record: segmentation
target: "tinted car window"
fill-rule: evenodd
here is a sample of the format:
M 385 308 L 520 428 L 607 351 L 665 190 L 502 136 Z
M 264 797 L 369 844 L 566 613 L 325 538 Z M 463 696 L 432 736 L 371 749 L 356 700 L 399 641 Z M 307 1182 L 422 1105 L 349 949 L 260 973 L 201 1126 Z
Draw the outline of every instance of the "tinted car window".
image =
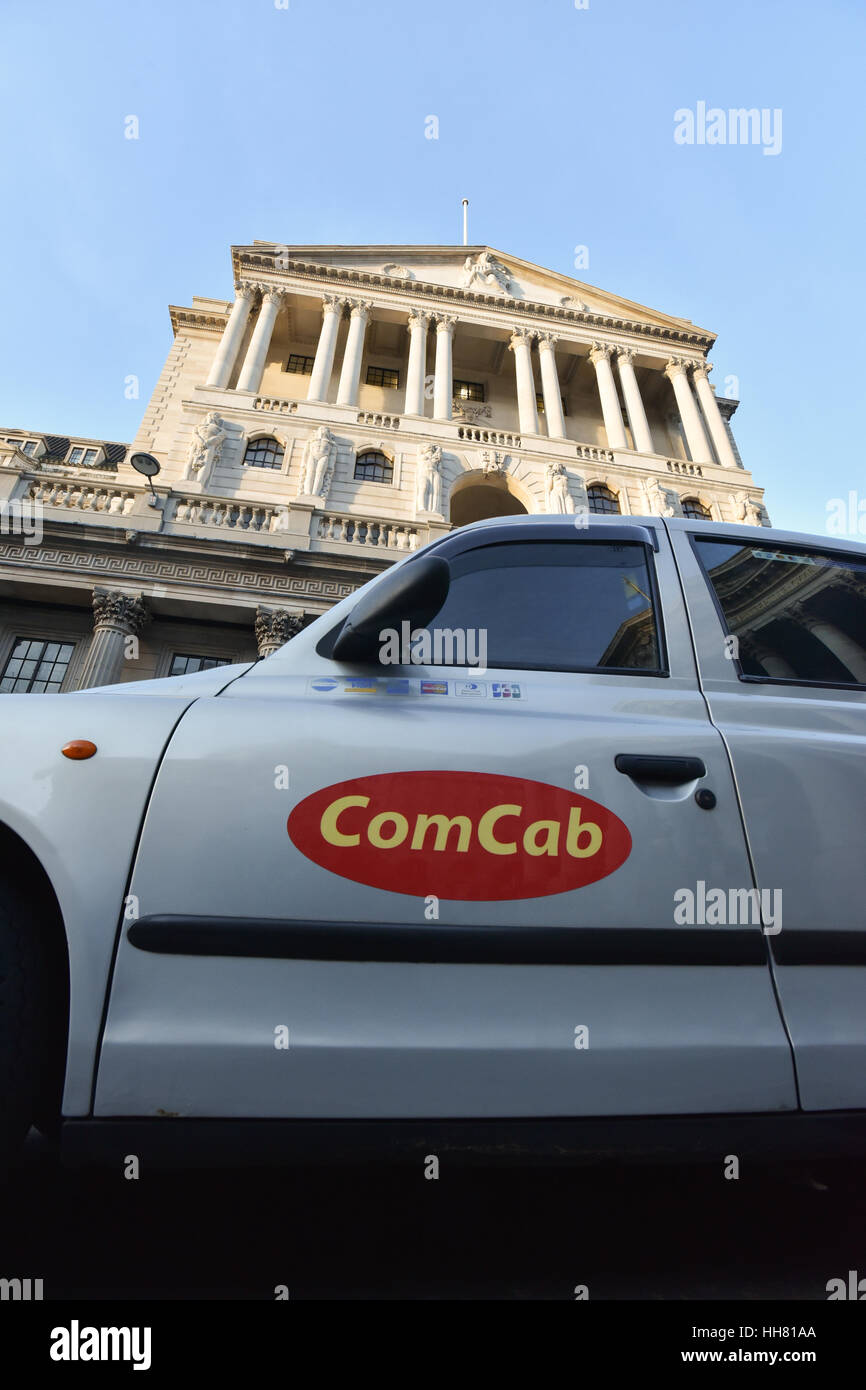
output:
M 737 639 L 732 654 L 739 661 L 743 675 L 765 679 L 797 680 L 828 684 L 866 685 L 866 562 L 821 551 L 724 541 L 695 536 L 691 538 L 731 635 Z
M 645 547 L 639 543 L 577 542 L 524 542 L 495 544 L 464 551 L 449 558 L 452 576 L 448 599 L 429 627 L 435 665 L 462 665 L 459 634 L 486 633 L 486 666 L 493 668 L 659 672 L 661 664 L 655 593 Z M 448 631 L 458 634 L 450 644 L 441 635 Z M 441 634 L 438 652 L 434 640 Z

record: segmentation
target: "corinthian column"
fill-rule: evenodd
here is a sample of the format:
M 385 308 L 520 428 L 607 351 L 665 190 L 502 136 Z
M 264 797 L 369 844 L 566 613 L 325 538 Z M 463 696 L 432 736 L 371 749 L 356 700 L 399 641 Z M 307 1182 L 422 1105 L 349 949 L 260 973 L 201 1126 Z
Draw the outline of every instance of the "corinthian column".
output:
M 653 455 L 654 451 L 652 439 L 633 365 L 635 354 L 634 349 L 618 349 L 617 356 L 621 382 L 636 452 Z
M 366 327 L 372 305 L 370 301 L 350 301 L 352 305 L 350 321 L 337 395 L 337 404 L 355 406 L 357 402 Z
M 434 417 L 438 420 L 450 420 L 452 416 L 453 383 L 452 374 L 452 345 L 456 316 L 437 312 L 434 316 L 436 327 L 436 345 L 434 391 Z
M 269 656 L 302 630 L 309 620 L 304 614 L 290 613 L 286 611 L 260 606 L 256 610 L 255 632 L 259 656 L 263 658 Z
M 714 391 L 707 376 L 712 369 L 712 363 L 702 362 L 693 365 L 693 373 L 696 389 L 717 455 L 720 464 L 725 467 L 735 468 L 738 466 Z
M 217 349 L 206 385 L 223 389 L 227 384 L 233 371 L 250 312 L 256 293 L 256 288 L 253 284 L 243 283 L 238 286 L 234 303 Z
M 240 374 L 236 389 L 256 393 L 260 387 L 276 318 L 284 298 L 284 292 L 275 288 L 267 288 L 264 292 L 257 320 Z
M 665 369 L 665 374 L 672 383 L 692 462 L 709 465 L 712 461 L 709 445 L 687 375 L 688 360 L 681 358 L 671 358 Z
M 589 358 L 595 368 L 606 434 L 609 449 L 627 449 L 627 441 L 617 392 L 610 360 L 612 349 L 610 345 L 594 342 Z
M 514 328 L 509 345 L 514 355 L 519 419 L 520 434 L 538 435 L 538 421 L 535 389 L 531 359 L 532 331 L 522 328 Z
M 306 400 L 326 402 L 333 368 L 338 331 L 345 300 L 335 295 L 325 294 L 323 298 L 323 320 Z
M 538 337 L 538 347 L 547 432 L 549 437 L 564 439 L 566 435 L 565 423 L 554 349 L 557 340 L 551 332 L 539 332 Z
M 409 415 L 422 416 L 424 412 L 424 388 L 426 361 L 426 350 L 429 314 L 419 309 L 413 309 L 409 311 L 408 324 L 410 338 L 405 400 L 405 413 Z
M 84 689 L 116 683 L 122 672 L 127 639 L 136 636 L 150 617 L 140 596 L 98 587 L 93 592 L 94 629 L 77 688 Z

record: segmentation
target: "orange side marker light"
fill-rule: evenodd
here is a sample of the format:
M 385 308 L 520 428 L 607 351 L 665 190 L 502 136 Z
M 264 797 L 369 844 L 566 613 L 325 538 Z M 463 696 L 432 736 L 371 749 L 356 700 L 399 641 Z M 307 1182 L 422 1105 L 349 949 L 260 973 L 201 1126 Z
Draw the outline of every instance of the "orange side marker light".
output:
M 73 760 L 82 760 L 90 758 L 97 752 L 97 748 L 95 744 L 89 740 L 83 739 L 75 739 L 68 742 L 62 747 L 61 751 L 64 756 Z

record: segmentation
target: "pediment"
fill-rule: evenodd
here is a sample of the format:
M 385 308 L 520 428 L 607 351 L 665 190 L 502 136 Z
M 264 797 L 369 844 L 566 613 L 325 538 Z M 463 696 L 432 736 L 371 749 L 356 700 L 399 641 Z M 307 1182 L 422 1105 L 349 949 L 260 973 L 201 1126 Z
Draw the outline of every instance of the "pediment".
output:
M 658 330 L 670 330 L 712 338 L 712 334 L 695 326 L 691 321 L 667 314 L 558 272 L 545 268 L 489 246 L 344 246 L 310 245 L 284 246 L 267 242 L 256 242 L 250 247 L 233 248 L 244 259 L 276 252 L 288 261 L 376 277 L 377 281 L 399 285 L 440 286 L 506 302 L 513 300 L 578 311 L 646 326 Z

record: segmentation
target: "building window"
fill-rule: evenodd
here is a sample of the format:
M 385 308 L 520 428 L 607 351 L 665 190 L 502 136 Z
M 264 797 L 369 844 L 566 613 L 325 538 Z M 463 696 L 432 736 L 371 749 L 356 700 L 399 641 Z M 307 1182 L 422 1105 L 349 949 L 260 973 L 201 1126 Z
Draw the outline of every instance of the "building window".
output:
M 693 497 L 683 498 L 681 503 L 683 514 L 686 518 L 692 519 L 711 520 L 711 515 L 710 510 L 697 498 Z
M 88 448 L 81 446 L 75 446 L 70 451 L 67 462 L 70 464 L 78 464 L 89 466 L 94 464 L 98 455 L 98 449 L 94 448 Z
M 290 373 L 305 374 L 311 374 L 314 363 L 314 357 L 310 356 L 295 354 L 290 354 L 285 371 Z
M 398 370 L 372 366 L 368 366 L 366 374 L 366 384 L 389 389 L 396 389 L 399 385 L 399 375 Z
M 601 514 L 619 514 L 621 510 L 617 496 L 605 484 L 591 484 L 587 489 L 589 507 L 590 513 Z
M 170 672 L 170 676 L 176 676 L 190 674 L 200 671 L 212 669 L 230 664 L 229 658 L 210 657 L 175 653 L 172 657 Z
M 743 678 L 806 682 L 822 685 L 866 687 L 866 563 L 861 557 L 804 548 L 695 535 L 692 542 L 724 618 L 727 633 L 737 639 L 736 656 Z
M 356 460 L 354 470 L 354 479 L 360 481 L 370 481 L 389 484 L 393 481 L 393 464 L 381 451 L 371 450 L 359 455 Z
M 483 383 L 460 380 L 454 380 L 453 385 L 453 397 L 457 400 L 484 403 L 485 399 L 485 388 Z
M 24 441 L 20 438 L 12 438 L 6 437 L 6 442 L 16 447 L 29 456 L 34 456 L 37 445 L 37 441 L 29 439 Z
M 74 650 L 74 644 L 17 638 L 11 654 L 0 678 L 0 693 L 59 693 Z
M 277 440 L 271 437 L 263 437 L 250 441 L 247 445 L 243 460 L 243 466 L 252 466 L 277 470 L 281 468 L 284 456 L 284 450 Z
M 543 415 L 545 414 L 545 410 L 543 393 L 536 393 L 536 403 L 538 414 Z M 567 415 L 566 401 L 564 396 L 560 397 L 563 416 Z

